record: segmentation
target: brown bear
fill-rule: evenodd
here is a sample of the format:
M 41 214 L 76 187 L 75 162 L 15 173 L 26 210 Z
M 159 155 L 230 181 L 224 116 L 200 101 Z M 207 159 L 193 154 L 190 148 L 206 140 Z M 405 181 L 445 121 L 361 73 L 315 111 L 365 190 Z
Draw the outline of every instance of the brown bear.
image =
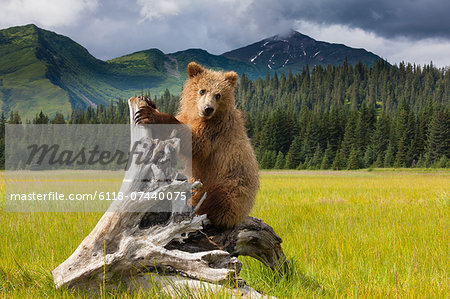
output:
M 193 195 L 192 202 L 195 206 L 207 191 L 206 199 L 199 208 L 197 214 L 207 214 L 208 219 L 215 225 L 228 228 L 238 225 L 251 211 L 259 185 L 258 165 L 249 139 L 246 133 L 242 114 L 234 105 L 234 93 L 238 75 L 234 72 L 225 72 L 209 70 L 194 62 L 190 62 L 187 67 L 187 79 L 182 92 L 179 112 L 175 118 L 181 123 L 192 125 L 192 174 L 194 179 L 202 181 L 203 187 Z M 136 122 L 144 124 L 149 123 L 174 123 L 174 117 L 160 112 L 150 105 L 144 107 L 136 113 Z

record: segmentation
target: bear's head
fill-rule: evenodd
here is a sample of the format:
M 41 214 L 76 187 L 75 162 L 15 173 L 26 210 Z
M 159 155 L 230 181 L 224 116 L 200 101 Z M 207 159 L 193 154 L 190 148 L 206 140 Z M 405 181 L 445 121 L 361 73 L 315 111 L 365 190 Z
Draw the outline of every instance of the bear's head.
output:
M 181 104 L 181 110 L 185 112 L 189 110 L 192 117 L 200 117 L 201 119 L 208 120 L 232 110 L 234 106 L 234 92 L 238 77 L 236 73 L 232 71 L 230 72 L 214 71 L 205 68 L 195 62 L 190 62 L 187 67 L 187 73 L 188 77 L 183 89 Z

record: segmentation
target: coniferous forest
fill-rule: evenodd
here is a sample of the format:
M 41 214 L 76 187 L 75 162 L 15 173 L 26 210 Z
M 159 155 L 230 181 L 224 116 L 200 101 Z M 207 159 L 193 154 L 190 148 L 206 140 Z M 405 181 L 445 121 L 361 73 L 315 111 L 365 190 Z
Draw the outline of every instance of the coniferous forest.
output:
M 252 81 L 243 73 L 236 89 L 236 104 L 245 113 L 248 135 L 252 140 L 261 169 L 352 169 L 377 167 L 450 167 L 450 73 L 448 69 L 439 69 L 431 64 L 422 67 L 409 64 L 391 65 L 380 59 L 371 67 L 360 63 L 354 66 L 344 63 L 339 66 L 317 66 L 311 69 L 307 67 L 300 73 L 274 73 Z M 42 112 L 29 122 L 39 124 L 72 124 L 129 123 L 127 100 L 118 99 L 107 106 L 103 105 L 75 111 L 68 118 L 61 114 L 50 116 Z M 7 117 L 3 112 L 0 117 L 0 163 L 4 165 L 5 123 L 17 124 L 22 123 L 20 115 L 12 110 Z M 176 114 L 179 96 L 171 95 L 167 89 L 162 96 L 152 96 L 161 111 Z

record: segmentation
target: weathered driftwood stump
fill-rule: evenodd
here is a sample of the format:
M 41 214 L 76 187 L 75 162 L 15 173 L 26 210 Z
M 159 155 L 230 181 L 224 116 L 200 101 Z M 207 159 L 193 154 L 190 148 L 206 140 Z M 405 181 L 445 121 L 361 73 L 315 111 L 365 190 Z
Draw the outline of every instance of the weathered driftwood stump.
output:
M 247 286 L 243 280 L 237 278 L 242 265 L 236 256 L 245 255 L 256 258 L 274 270 L 284 272 L 287 268 L 288 264 L 280 245 L 282 241 L 275 233 L 272 228 L 261 220 L 249 217 L 237 227 L 226 230 L 212 226 L 204 215 L 195 215 L 193 208 L 184 201 L 140 201 L 129 199 L 114 202 L 95 227 L 69 258 L 52 271 L 56 288 L 64 286 L 80 290 L 95 289 L 102 285 L 113 287 L 119 284 L 135 288 L 152 288 L 151 283 L 160 283 L 161 291 L 176 295 L 175 289 L 180 286 L 189 288 L 191 292 L 197 293 L 206 286 L 214 292 L 226 285 L 239 286 L 232 292 L 257 297 L 261 295 Z M 185 176 L 175 169 L 177 152 L 180 147 L 180 140 L 175 137 L 164 140 L 152 140 L 148 130 L 134 126 L 134 115 L 140 105 L 147 105 L 143 98 L 131 98 L 129 102 L 130 110 L 132 145 L 135 140 L 140 140 L 141 150 L 151 153 L 151 163 L 138 164 L 133 157 L 120 191 L 126 196 L 134 192 L 188 192 L 192 189 L 202 185 L 198 182 L 190 183 Z

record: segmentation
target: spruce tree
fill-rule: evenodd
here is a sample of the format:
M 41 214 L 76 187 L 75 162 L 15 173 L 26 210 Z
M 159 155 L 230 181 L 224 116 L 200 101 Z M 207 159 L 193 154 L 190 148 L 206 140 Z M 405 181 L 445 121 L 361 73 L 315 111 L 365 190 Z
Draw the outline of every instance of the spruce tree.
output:
M 439 110 L 434 113 L 430 126 L 429 130 L 428 139 L 428 147 L 427 151 L 431 162 L 437 161 L 443 156 L 450 157 L 450 115 L 448 107 L 446 110 Z
M 446 155 L 442 156 L 438 162 L 437 167 L 440 168 L 446 168 L 447 166 L 448 160 L 446 156 L 444 156 Z
M 377 158 L 374 163 L 373 166 L 373 167 L 380 168 L 384 167 L 384 163 L 383 154 L 380 153 L 377 157 Z
M 371 139 L 371 145 L 373 152 L 373 156 L 378 158 L 379 157 L 384 157 L 386 151 L 388 146 L 389 140 L 389 120 L 384 112 L 378 119 L 373 133 Z
M 41 110 L 39 114 L 36 114 L 34 121 L 33 119 L 33 124 L 48 124 L 49 120 L 48 116 L 46 116 Z
M 431 160 L 429 152 L 426 152 L 424 155 L 424 167 L 427 168 L 431 167 L 432 163 L 432 160 Z
M 298 166 L 301 161 L 300 156 L 301 146 L 302 146 L 300 137 L 298 136 L 296 137 L 295 137 L 292 143 L 286 156 L 286 160 L 285 167 L 283 168 L 290 169 L 294 169 Z
M 342 157 L 340 157 L 344 160 L 348 160 L 351 151 L 354 146 L 356 146 L 355 128 L 356 124 L 355 116 L 356 112 L 354 111 L 350 111 L 349 113 L 349 117 L 346 124 L 345 129 L 344 137 L 341 146 L 341 153 Z
M 345 161 L 342 157 L 342 154 L 340 148 L 337 152 L 336 150 L 336 154 L 331 167 L 334 170 L 340 170 L 345 169 Z
M 320 169 L 329 169 L 330 167 L 330 158 L 332 150 L 332 146 L 329 144 L 328 144 L 326 149 L 322 158 L 322 160 L 320 164 Z
M 50 122 L 53 124 L 64 124 L 66 123 L 64 118 L 63 114 L 59 113 L 56 113 L 55 118 Z M 119 123 L 118 121 L 117 123 Z
M 319 169 L 320 167 L 321 162 L 322 158 L 322 153 L 319 144 L 316 147 L 315 153 L 314 154 L 310 161 L 310 163 L 308 167 L 310 169 Z
M 279 151 L 277 156 L 276 161 L 274 168 L 275 169 L 280 169 L 284 168 L 285 162 L 285 158 L 282 152 L 280 151 Z
M 329 146 L 326 148 L 330 148 L 329 156 L 330 155 L 334 156 L 336 152 L 338 149 L 340 141 L 342 137 L 343 131 L 343 129 L 340 122 L 342 117 L 339 113 L 338 109 L 333 107 L 330 112 L 329 117 L 328 125 L 327 128 L 328 136 L 328 140 Z M 329 159 L 331 158 L 330 156 Z
M 8 123 L 11 124 L 22 124 L 21 118 L 18 113 L 17 111 L 11 111 L 10 113 L 10 117 Z
M 394 155 L 391 144 L 389 143 L 384 159 L 384 166 L 385 168 L 389 168 L 393 166 L 394 160 Z
M 269 167 L 270 169 L 274 168 L 276 162 L 277 156 L 277 155 L 276 151 L 270 151 L 269 163 Z
M 370 142 L 370 138 L 375 125 L 376 118 L 375 117 L 375 112 L 373 106 L 369 107 L 365 105 L 360 109 L 356 125 L 355 135 L 356 141 L 355 139 L 355 144 L 359 150 L 365 150 Z
M 368 168 L 369 168 L 373 165 L 374 161 L 373 154 L 372 146 L 368 146 L 364 154 L 363 163 L 363 167 Z
M 396 168 L 405 167 L 406 165 L 407 158 L 406 155 L 406 147 L 405 142 L 406 144 L 405 137 L 401 137 L 399 141 L 397 147 L 397 151 L 394 165 Z
M 358 151 L 356 148 L 356 146 L 354 146 L 351 151 L 347 162 L 347 169 L 351 170 L 360 168 L 359 167 L 359 162 Z
M 268 151 L 264 151 L 264 152 L 260 161 L 259 164 L 260 169 L 268 169 L 268 165 L 269 163 L 268 159 L 269 159 Z
M 424 168 L 425 166 L 425 162 L 423 156 L 424 155 L 420 155 L 416 165 L 417 168 Z
M 273 151 L 265 151 L 262 160 L 260 164 L 260 168 L 263 169 L 271 169 L 274 167 L 276 160 L 276 153 Z

